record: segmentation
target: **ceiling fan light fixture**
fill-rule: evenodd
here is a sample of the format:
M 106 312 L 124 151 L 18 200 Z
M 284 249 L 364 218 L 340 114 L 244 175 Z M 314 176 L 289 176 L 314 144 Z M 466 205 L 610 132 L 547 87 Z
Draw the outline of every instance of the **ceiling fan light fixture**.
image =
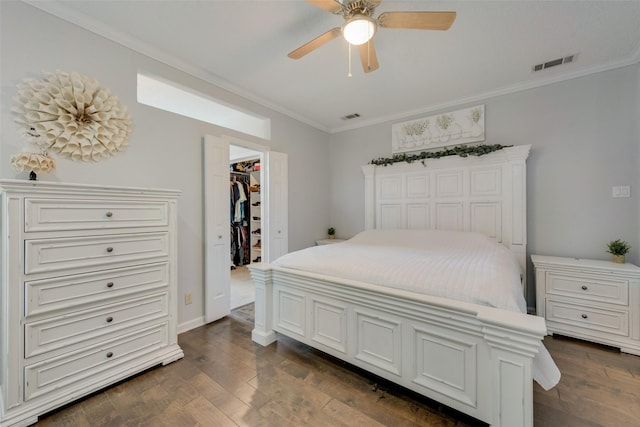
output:
M 375 20 L 368 16 L 360 14 L 355 15 L 344 24 L 342 28 L 342 33 L 347 42 L 353 45 L 360 45 L 369 41 L 375 34 L 377 28 Z

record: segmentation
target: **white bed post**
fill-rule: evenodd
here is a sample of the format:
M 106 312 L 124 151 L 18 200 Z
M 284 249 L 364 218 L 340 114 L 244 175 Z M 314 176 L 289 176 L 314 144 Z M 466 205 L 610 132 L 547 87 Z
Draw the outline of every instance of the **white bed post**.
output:
M 492 405 L 492 426 L 508 427 L 512 426 L 533 427 L 533 374 L 532 369 L 534 356 L 539 352 L 543 335 L 533 335 L 529 333 L 518 333 L 512 330 L 506 331 L 498 325 L 489 325 L 485 324 L 483 330 L 485 339 L 491 349 Z
M 252 332 L 252 340 L 262 346 L 266 346 L 276 341 L 277 337 L 273 329 L 273 289 L 272 272 L 271 267 L 267 264 L 251 264 L 249 267 L 255 286 L 255 303 L 254 328 Z
M 530 145 L 511 147 L 504 150 L 510 163 L 509 167 L 511 170 L 507 172 L 511 187 L 511 207 L 510 224 L 505 225 L 512 227 L 509 233 L 511 237 L 510 248 L 517 257 L 522 270 L 522 285 L 525 298 L 527 297 L 527 270 L 526 247 L 527 242 L 526 211 L 526 161 L 528 157 L 530 149 Z
M 364 176 L 365 181 L 364 184 L 365 206 L 365 219 L 364 230 L 371 230 L 375 228 L 375 183 L 374 178 L 376 165 L 365 165 L 361 166 Z

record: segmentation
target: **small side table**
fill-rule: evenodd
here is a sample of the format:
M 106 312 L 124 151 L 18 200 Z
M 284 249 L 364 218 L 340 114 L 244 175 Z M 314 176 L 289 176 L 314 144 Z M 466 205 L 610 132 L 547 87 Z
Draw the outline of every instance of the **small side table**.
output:
M 617 347 L 623 352 L 640 355 L 640 268 L 630 263 L 618 264 L 608 261 L 534 255 L 530 255 L 535 268 L 537 314 L 545 318 L 549 333 L 557 333 Z
M 337 243 L 343 242 L 347 239 L 339 239 L 335 238 L 337 239 L 324 239 L 318 240 L 315 242 L 317 246 L 318 246 Z

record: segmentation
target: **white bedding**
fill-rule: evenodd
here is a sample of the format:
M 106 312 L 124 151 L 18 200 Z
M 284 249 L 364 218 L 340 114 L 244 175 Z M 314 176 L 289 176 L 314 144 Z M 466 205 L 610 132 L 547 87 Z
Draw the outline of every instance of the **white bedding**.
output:
M 361 233 L 344 243 L 318 246 L 287 254 L 276 260 L 274 264 L 288 268 L 308 271 L 432 295 L 445 297 L 515 311 L 526 312 L 526 305 L 521 291 L 519 265 L 510 250 L 481 234 L 433 230 L 369 230 Z
M 519 265 L 513 254 L 505 247 L 484 235 L 475 233 L 435 230 L 369 230 L 361 233 L 351 239 L 341 243 L 313 247 L 284 255 L 272 263 L 278 266 L 401 289 L 519 312 L 526 313 L 526 303 L 522 294 Z M 547 350 L 542 345 L 540 352 L 534 360 L 534 378 L 544 389 L 550 389 L 559 382 L 560 374 Z

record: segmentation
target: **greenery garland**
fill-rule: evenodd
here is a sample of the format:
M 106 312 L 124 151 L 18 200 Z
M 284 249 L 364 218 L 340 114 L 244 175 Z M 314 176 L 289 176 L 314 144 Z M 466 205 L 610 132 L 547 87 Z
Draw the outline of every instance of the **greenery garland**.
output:
M 422 160 L 423 165 L 425 165 L 424 159 L 436 159 L 447 156 L 457 155 L 461 157 L 467 157 L 470 155 L 479 156 L 491 153 L 513 145 L 505 146 L 498 144 L 494 144 L 492 145 L 483 145 L 471 146 L 461 145 L 439 151 L 427 152 L 422 152 L 418 154 L 409 154 L 403 153 L 394 155 L 390 158 L 380 158 L 371 160 L 370 164 L 381 166 L 387 166 L 395 163 L 402 162 L 412 163 L 417 160 Z

